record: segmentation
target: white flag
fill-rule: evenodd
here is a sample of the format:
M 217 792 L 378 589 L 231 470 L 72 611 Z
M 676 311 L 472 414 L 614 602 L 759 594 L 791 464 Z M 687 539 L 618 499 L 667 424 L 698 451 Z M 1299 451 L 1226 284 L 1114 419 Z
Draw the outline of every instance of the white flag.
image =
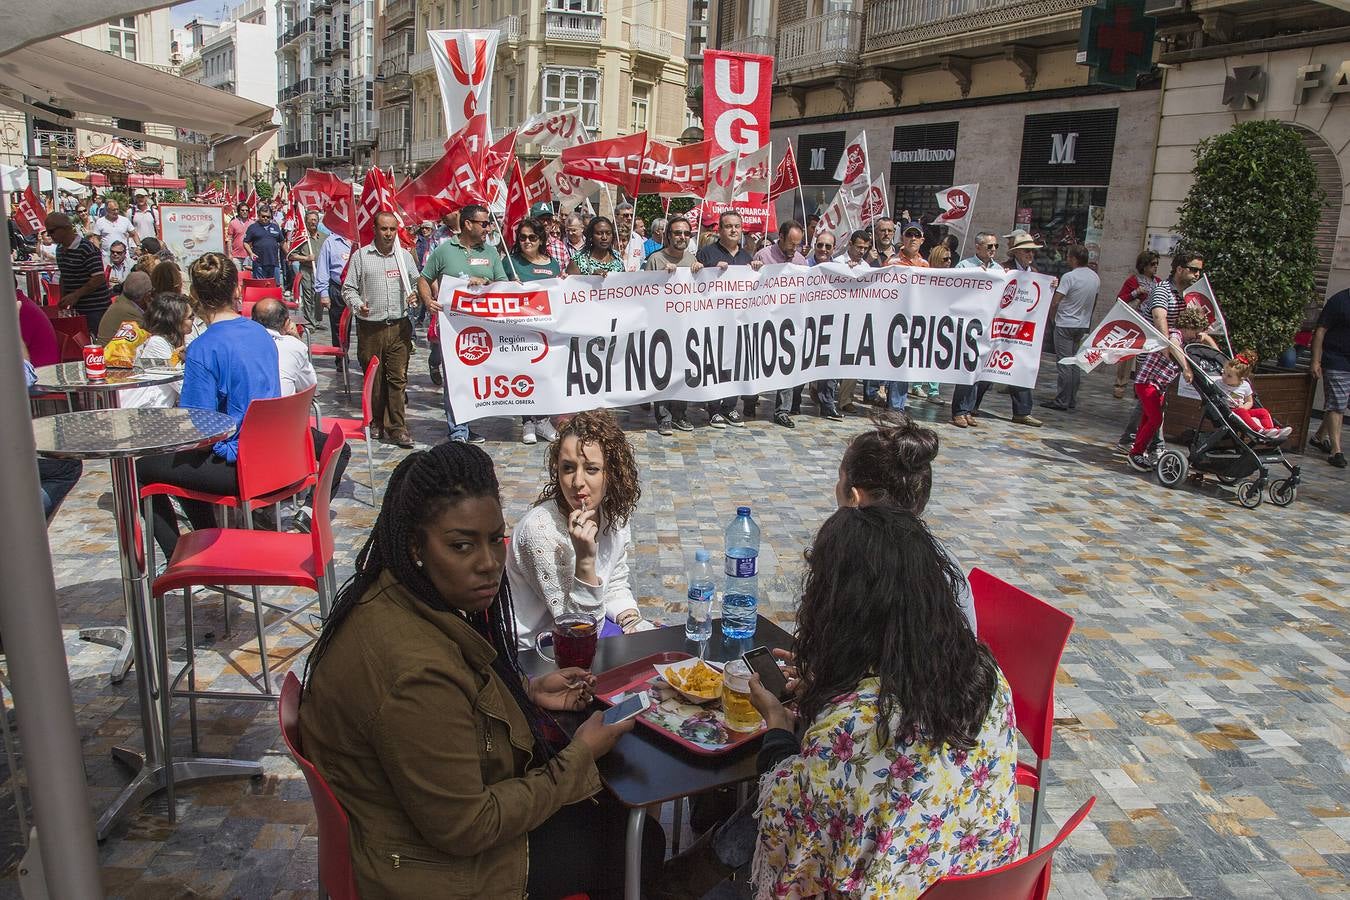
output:
M 943 211 L 933 223 L 939 225 L 947 225 L 950 229 L 963 235 L 966 234 L 973 215 L 973 209 L 979 184 L 970 184 L 951 187 L 936 194 L 937 202 Z
M 491 121 L 490 109 L 491 93 L 488 87 L 491 82 L 500 32 L 495 29 L 485 30 L 431 30 L 427 32 L 429 47 L 435 64 L 444 110 L 447 136 L 459 130 L 476 114 L 483 114 Z
M 734 199 L 738 156 L 738 152 L 734 150 L 708 161 L 707 180 L 704 195 L 704 201 L 732 203 Z
M 835 171 L 834 179 L 841 182 L 841 188 L 854 193 L 863 193 L 870 182 L 870 169 L 868 160 L 866 131 L 858 133 L 852 141 L 846 146 Z
M 849 195 L 841 189 L 829 206 L 821 215 L 821 219 L 817 227 L 817 235 L 824 233 L 829 233 L 834 237 L 836 250 L 840 249 L 847 243 L 854 228 L 855 219 L 851 215 Z
M 1077 365 L 1089 373 L 1102 363 L 1111 365 L 1131 357 L 1163 350 L 1170 344 L 1170 340 L 1123 301 L 1117 300 L 1101 323 L 1096 326 L 1083 341 L 1074 356 L 1062 358 L 1058 362 L 1065 365 Z M 998 319 L 996 313 L 993 336 L 998 337 Z
M 877 219 L 889 217 L 889 210 L 886 181 L 884 172 L 872 181 L 862 201 L 858 220 L 861 227 L 866 228 L 873 224 Z
M 764 144 L 758 149 L 740 157 L 737 163 L 737 169 L 733 193 L 737 198 L 751 193 L 767 195 L 769 187 L 770 144 Z
M 1212 335 L 1224 335 L 1225 341 L 1229 340 L 1226 322 L 1207 275 L 1202 275 L 1201 279 L 1186 289 L 1183 296 L 1184 305 L 1198 307 L 1204 311 L 1209 321 L 1207 332 Z
M 582 120 L 582 114 L 579 107 L 568 107 L 560 110 L 543 112 L 531 117 L 521 124 L 517 130 L 517 141 L 521 143 L 535 143 L 541 148 L 563 149 L 578 144 L 592 142 L 592 137 Z

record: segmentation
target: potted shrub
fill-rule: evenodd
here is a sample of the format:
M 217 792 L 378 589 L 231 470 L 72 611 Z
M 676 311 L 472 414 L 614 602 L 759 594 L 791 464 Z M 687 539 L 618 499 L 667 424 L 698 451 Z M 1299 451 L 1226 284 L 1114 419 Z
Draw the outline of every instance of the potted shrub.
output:
M 1227 132 L 1202 140 L 1196 149 L 1195 180 L 1179 210 L 1179 246 L 1204 256 L 1205 268 L 1227 322 L 1233 352 L 1253 347 L 1264 363 L 1252 379 L 1254 389 L 1276 420 L 1295 428 L 1289 446 L 1301 450 L 1306 440 L 1314 386 L 1308 370 L 1279 370 L 1274 363 L 1290 347 L 1316 291 L 1314 273 L 1319 260 L 1314 240 L 1326 194 L 1318 186 L 1316 167 L 1295 128 L 1279 122 L 1258 120 L 1241 123 Z M 1193 426 L 1198 416 L 1198 402 L 1173 396 L 1168 419 L 1169 437 Z

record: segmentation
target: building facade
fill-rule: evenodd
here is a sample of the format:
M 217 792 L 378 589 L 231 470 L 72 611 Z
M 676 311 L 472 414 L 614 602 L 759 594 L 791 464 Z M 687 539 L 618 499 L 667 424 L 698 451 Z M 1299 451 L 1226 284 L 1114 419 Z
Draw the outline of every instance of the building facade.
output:
M 377 0 L 281 0 L 277 6 L 278 33 L 275 62 L 282 129 L 279 138 L 278 158 L 293 184 L 307 168 L 321 168 L 355 178 L 373 163 L 377 131 L 374 106 Z
M 178 71 L 168 9 L 124 17 L 65 35 L 66 39 L 174 74 Z M 113 140 L 114 135 L 94 129 L 74 128 L 35 116 L 31 124 L 31 135 L 23 114 L 6 109 L 0 112 L 0 162 L 12 166 L 22 166 L 29 155 L 48 157 L 53 146 L 77 155 L 82 155 Z M 172 178 L 180 177 L 177 148 L 156 143 L 155 137 L 174 137 L 174 129 L 161 125 L 108 118 L 106 123 L 115 127 L 144 134 L 143 138 L 115 138 L 128 145 L 139 157 L 150 157 L 163 161 L 162 175 Z M 98 116 L 81 116 L 84 120 L 101 121 Z
M 440 158 L 448 134 L 438 83 L 427 39 L 427 30 L 494 28 L 500 33 L 492 87 L 491 126 L 498 137 L 538 111 L 579 105 L 587 124 L 598 137 L 611 137 L 647 129 L 654 139 L 674 142 L 688 124 L 685 100 L 686 80 L 685 44 L 689 20 L 688 0 L 648 0 L 633 4 L 587 0 L 394 0 L 385 8 L 381 30 L 380 89 L 378 158 L 381 165 L 392 165 L 400 175 L 419 171 Z M 538 158 L 540 148 L 523 144 L 516 149 L 523 162 Z
M 275 12 L 266 0 L 248 0 L 231 10 L 228 20 L 219 24 L 195 20 L 187 25 L 188 39 L 193 49 L 182 66 L 181 77 L 268 106 L 275 106 L 277 101 L 277 70 L 275 64 L 277 33 Z M 248 142 L 247 152 L 241 152 L 244 139 L 234 138 L 212 148 L 204 135 L 185 131 L 181 137 L 201 147 L 197 152 L 181 151 L 181 169 L 193 188 L 200 191 L 207 181 L 222 179 L 234 184 L 260 177 L 275 181 L 278 167 L 276 133 Z

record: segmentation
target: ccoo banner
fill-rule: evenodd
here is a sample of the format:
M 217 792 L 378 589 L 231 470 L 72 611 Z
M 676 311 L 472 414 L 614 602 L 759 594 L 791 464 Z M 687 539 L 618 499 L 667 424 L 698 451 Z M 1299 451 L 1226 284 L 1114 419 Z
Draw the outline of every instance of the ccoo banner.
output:
M 981 378 L 1017 385 L 1034 385 L 1039 363 L 1039 342 L 1008 341 L 1005 350 L 1014 362 L 984 374 L 991 353 L 990 328 L 1013 280 L 1004 273 L 904 268 L 856 269 L 831 263 L 808 268 L 791 264 L 767 266 L 757 272 L 742 266 L 675 273 L 638 272 L 469 288 L 464 280 L 443 280 L 440 290 L 441 332 L 450 398 L 458 422 L 496 415 L 547 415 L 669 399 L 705 401 L 795 386 L 813 380 L 839 377 L 971 384 Z M 1031 331 L 1043 326 L 1051 278 L 1022 274 L 1003 313 L 1032 318 Z M 1023 301 L 1025 282 L 1038 284 L 1045 300 L 1036 311 Z

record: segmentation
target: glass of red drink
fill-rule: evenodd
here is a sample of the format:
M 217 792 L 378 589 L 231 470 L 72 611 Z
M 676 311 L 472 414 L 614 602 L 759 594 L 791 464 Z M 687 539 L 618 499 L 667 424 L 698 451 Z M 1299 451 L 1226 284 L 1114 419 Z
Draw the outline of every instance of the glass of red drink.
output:
M 587 613 L 568 613 L 557 617 L 551 631 L 553 656 L 549 657 L 540 643 L 541 635 L 536 640 L 536 649 L 547 658 L 553 659 L 560 668 L 575 667 L 589 669 L 593 663 L 600 629 L 598 617 Z

